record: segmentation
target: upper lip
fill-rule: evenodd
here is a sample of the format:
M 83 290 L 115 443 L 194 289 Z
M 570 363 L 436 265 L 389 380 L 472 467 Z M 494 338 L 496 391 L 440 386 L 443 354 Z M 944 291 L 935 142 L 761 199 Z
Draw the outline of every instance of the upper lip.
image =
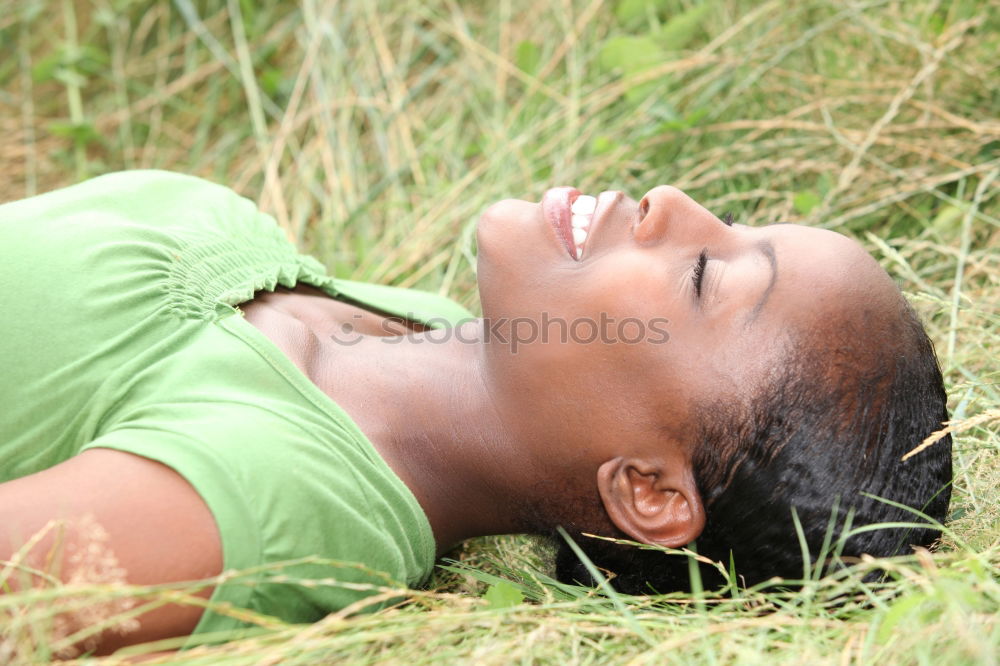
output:
M 615 190 L 607 190 L 601 192 L 597 197 L 597 204 L 590 223 L 588 235 L 585 245 L 588 257 L 593 251 L 592 246 L 597 236 L 603 235 L 603 225 L 607 217 L 615 207 L 625 196 L 623 192 Z

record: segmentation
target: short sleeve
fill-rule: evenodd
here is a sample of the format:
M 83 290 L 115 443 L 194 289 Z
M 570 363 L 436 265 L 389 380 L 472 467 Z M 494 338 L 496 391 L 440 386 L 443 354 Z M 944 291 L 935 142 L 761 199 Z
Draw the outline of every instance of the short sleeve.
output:
M 246 470 L 228 460 L 203 442 L 178 432 L 138 424 L 109 432 L 87 444 L 83 449 L 106 448 L 138 455 L 168 466 L 187 480 L 206 503 L 216 523 L 223 545 L 223 571 L 246 571 L 262 563 L 261 533 L 246 495 Z M 237 608 L 249 608 L 255 582 L 243 577 L 217 586 L 211 598 L 212 605 L 227 604 Z M 243 627 L 242 623 L 231 617 L 207 611 L 203 616 L 194 633 L 231 631 Z M 163 535 L 168 540 L 172 535 Z
M 190 483 L 206 503 L 220 529 L 225 571 L 256 570 L 251 576 L 239 575 L 216 588 L 211 602 L 228 604 L 293 623 L 311 623 L 387 588 L 399 589 L 416 582 L 425 569 L 426 547 L 417 526 L 426 521 L 409 492 L 381 460 L 344 430 L 317 420 L 314 408 L 298 409 L 295 404 L 258 395 L 256 404 L 238 400 L 233 392 L 229 401 L 185 401 L 148 403 L 133 410 L 120 424 L 88 444 L 86 448 L 110 448 L 149 458 L 172 468 Z M 194 633 L 223 632 L 244 626 L 239 620 L 207 610 Z

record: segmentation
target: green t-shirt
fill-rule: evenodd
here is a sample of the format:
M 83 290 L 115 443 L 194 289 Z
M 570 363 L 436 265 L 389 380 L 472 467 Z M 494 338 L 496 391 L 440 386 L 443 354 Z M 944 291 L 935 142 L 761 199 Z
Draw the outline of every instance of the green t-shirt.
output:
M 207 503 L 221 532 L 225 570 L 241 570 L 311 556 L 364 566 L 339 566 L 318 562 L 300 563 L 277 572 L 306 583 L 275 582 L 268 573 L 218 586 L 211 599 L 295 622 L 312 622 L 369 594 L 349 584 L 385 585 L 387 578 L 411 586 L 420 583 L 432 568 L 435 548 L 429 522 L 411 492 L 391 470 L 349 417 L 235 308 L 258 291 L 304 283 L 376 309 L 440 326 L 471 316 L 447 298 L 423 292 L 331 279 L 316 260 L 298 253 L 270 217 L 228 189 L 196 178 L 156 171 L 133 171 L 100 177 L 69 188 L 0 206 L 0 405 L 0 483 L 48 468 L 86 449 L 105 446 L 163 462 L 187 479 Z M 223 614 L 206 612 L 194 633 L 238 628 L 241 622 Z

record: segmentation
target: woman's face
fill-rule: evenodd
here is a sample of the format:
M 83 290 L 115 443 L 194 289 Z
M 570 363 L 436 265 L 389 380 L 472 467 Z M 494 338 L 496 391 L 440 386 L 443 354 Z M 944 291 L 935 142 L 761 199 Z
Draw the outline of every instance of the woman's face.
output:
M 668 440 L 685 444 L 696 404 L 741 400 L 781 358 L 783 344 L 798 331 L 826 332 L 835 340 L 840 322 L 860 323 L 868 331 L 897 300 L 894 283 L 858 244 L 835 232 L 793 225 L 775 225 L 757 228 L 725 223 L 676 188 L 655 187 L 638 202 L 618 192 L 603 192 L 594 200 L 569 187 L 548 190 L 540 204 L 517 200 L 503 200 L 485 211 L 478 228 L 480 294 L 487 328 L 486 362 L 492 395 L 512 434 L 536 453 L 536 461 L 572 463 L 580 457 L 657 452 Z

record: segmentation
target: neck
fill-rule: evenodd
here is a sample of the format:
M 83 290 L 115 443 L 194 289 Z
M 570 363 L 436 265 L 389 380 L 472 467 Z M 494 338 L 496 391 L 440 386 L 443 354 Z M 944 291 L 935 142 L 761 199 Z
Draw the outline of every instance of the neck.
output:
M 518 531 L 520 508 L 532 484 L 523 482 L 526 471 L 518 465 L 517 448 L 491 400 L 484 368 L 482 322 L 476 320 L 455 329 L 413 333 L 397 338 L 367 336 L 351 346 L 326 339 L 315 367 L 317 384 L 352 417 L 381 455 L 414 494 L 430 521 L 440 554 L 467 537 Z

